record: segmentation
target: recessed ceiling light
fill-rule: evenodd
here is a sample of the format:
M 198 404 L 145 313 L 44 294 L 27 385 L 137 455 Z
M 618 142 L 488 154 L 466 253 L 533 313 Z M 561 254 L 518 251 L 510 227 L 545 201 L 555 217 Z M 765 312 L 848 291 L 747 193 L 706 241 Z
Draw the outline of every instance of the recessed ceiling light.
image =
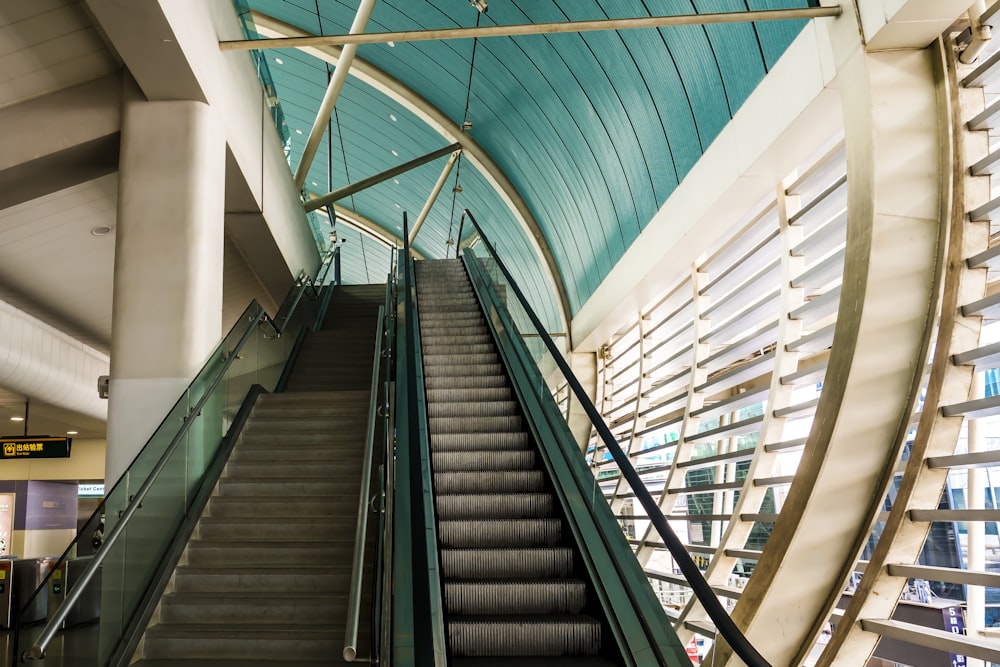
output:
M 314 181 L 311 181 L 311 185 L 318 187 L 318 183 Z
M 303 133 L 301 129 L 296 129 L 295 131 L 297 135 L 302 135 Z
M 105 225 L 100 225 L 102 226 L 97 226 L 91 229 L 90 233 L 95 236 L 103 236 L 109 234 L 113 228 Z
M 78 434 L 78 431 L 74 431 L 76 430 L 72 431 L 66 431 L 67 435 L 74 435 Z
M 399 184 L 401 182 L 397 179 L 393 179 L 393 183 L 395 184 Z
M 396 150 L 391 150 L 391 154 L 395 157 L 398 157 L 399 154 L 398 153 Z
M 282 65 L 284 64 L 283 60 L 277 57 L 274 59 L 277 64 Z
M 394 41 L 388 41 L 387 43 L 389 47 L 394 47 L 395 45 Z
M 11 421 L 20 422 L 24 421 L 24 417 L 17 416 L 15 417 L 11 417 L 10 419 Z
M 391 121 L 395 122 L 397 121 L 397 117 L 393 114 L 389 114 L 389 117 Z
M 401 206 L 397 203 L 395 204 L 396 208 L 401 208 Z

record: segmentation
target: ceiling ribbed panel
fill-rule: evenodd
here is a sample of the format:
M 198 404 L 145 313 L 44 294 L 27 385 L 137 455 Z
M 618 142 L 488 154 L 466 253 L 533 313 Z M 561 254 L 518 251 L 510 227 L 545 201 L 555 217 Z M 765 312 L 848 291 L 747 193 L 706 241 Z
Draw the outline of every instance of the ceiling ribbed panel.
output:
M 624 31 L 485 38 L 476 44 L 474 64 L 472 39 L 361 45 L 357 54 L 415 91 L 459 125 L 471 119 L 471 135 L 506 174 L 535 217 L 554 256 L 574 314 L 581 307 L 803 26 L 803 22 L 635 29 Z M 516 24 L 807 6 L 807 0 L 493 0 L 485 15 L 461 0 L 379 0 L 366 32 Z M 389 99 L 350 79 L 338 103 L 332 140 L 333 164 L 328 166 L 327 142 L 322 143 L 306 182 L 306 188 L 325 192 L 329 173 L 334 189 L 446 145 L 449 141 Z M 545 310 L 554 310 L 540 260 L 515 219 L 486 180 L 465 163 L 455 210 L 469 205 L 480 219 L 490 219 L 490 235 Z M 291 162 L 294 169 L 326 85 L 327 64 L 285 50 L 268 52 L 275 85 L 293 132 Z M 415 218 L 447 159 L 443 158 L 341 202 L 398 234 L 403 209 Z M 358 3 L 322 0 L 250 0 L 252 8 L 314 34 L 348 33 Z M 415 244 L 430 257 L 443 256 L 459 214 L 451 214 L 454 173 Z M 286 63 L 274 65 L 275 54 Z

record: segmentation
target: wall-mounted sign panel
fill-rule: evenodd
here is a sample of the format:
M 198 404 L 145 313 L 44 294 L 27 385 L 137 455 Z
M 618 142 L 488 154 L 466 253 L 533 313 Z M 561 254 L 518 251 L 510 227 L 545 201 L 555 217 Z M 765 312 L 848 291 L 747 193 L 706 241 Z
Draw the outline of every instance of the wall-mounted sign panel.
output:
M 66 458 L 70 456 L 72 438 L 48 437 L 8 437 L 0 438 L 0 459 L 41 458 Z

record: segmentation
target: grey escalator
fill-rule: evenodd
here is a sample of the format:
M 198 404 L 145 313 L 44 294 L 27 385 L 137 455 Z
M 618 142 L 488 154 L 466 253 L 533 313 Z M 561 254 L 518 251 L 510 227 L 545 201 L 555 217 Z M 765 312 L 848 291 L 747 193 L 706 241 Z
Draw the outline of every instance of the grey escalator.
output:
M 551 485 L 462 263 L 457 260 L 416 262 L 416 288 L 421 338 L 448 651 L 453 665 L 509 664 L 509 657 L 518 656 L 520 665 L 543 664 L 594 665 L 626 664 L 618 650 Z
M 147 629 L 138 667 L 168 667 L 172 665 L 263 665 L 311 663 L 341 664 L 366 430 L 378 308 L 384 299 L 385 286 L 338 287 L 321 330 L 307 333 L 289 374 L 285 392 L 261 395 L 242 431 L 159 608 L 158 621 Z M 369 656 L 368 624 L 362 624 L 358 654 Z M 362 618 L 370 617 L 371 585 L 365 587 L 362 602 Z M 374 533 L 366 541 L 366 564 L 374 559 Z

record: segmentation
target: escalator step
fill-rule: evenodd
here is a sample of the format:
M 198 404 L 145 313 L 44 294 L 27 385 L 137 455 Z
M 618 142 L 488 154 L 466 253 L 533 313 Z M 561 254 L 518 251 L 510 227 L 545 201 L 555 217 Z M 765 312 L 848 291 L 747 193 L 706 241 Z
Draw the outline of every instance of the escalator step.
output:
M 491 450 L 527 449 L 531 444 L 525 431 L 506 433 L 457 433 L 431 434 L 430 438 L 432 451 L 451 452 Z
M 492 351 L 487 353 L 473 354 L 450 353 L 446 354 L 424 354 L 424 361 L 425 367 L 433 368 L 447 366 L 454 366 L 459 365 L 477 367 L 487 367 L 495 365 L 499 365 L 499 357 L 496 351 Z
M 535 466 L 535 452 L 531 450 L 518 450 L 498 451 L 483 450 L 464 452 L 432 452 L 432 467 L 435 472 L 440 473 L 461 471 L 465 472 L 488 471 L 532 470 Z
M 453 656 L 544 656 L 595 655 L 599 653 L 601 644 L 601 629 L 599 621 L 591 617 L 581 616 L 529 617 L 514 619 L 505 618 L 487 619 L 460 617 L 452 618 L 447 625 L 448 642 Z
M 491 343 L 465 343 L 467 342 L 448 344 L 431 344 L 424 341 L 423 348 L 423 355 L 430 355 L 467 354 L 485 354 L 496 353 L 496 347 Z
M 440 375 L 436 376 L 427 374 L 425 368 L 425 386 L 427 390 L 444 389 L 452 390 L 509 387 L 509 382 L 506 376 L 500 373 L 488 375 L 479 374 L 461 375 Z
M 474 548 L 441 550 L 441 563 L 443 576 L 448 579 L 473 579 L 487 577 L 491 579 L 511 578 L 512 579 L 568 577 L 573 569 L 573 553 L 569 547 L 555 547 L 553 548 L 528 548 L 516 549 L 506 548 L 490 549 Z
M 430 347 L 438 347 L 447 349 L 456 345 L 489 345 L 491 349 L 495 349 L 493 342 L 488 333 L 475 335 L 455 336 L 450 333 L 440 331 L 436 331 L 432 333 L 426 332 L 421 332 L 422 343 L 425 348 Z
M 439 403 L 467 401 L 508 401 L 513 399 L 513 391 L 508 387 L 476 387 L 478 388 L 454 389 L 428 389 L 426 393 L 428 405 Z
M 537 494 L 522 493 L 518 494 L 497 494 L 493 495 L 469 494 L 437 495 L 436 500 L 437 518 L 442 521 L 449 520 L 477 519 L 479 520 L 513 518 L 519 519 L 528 518 L 544 518 L 553 516 L 554 500 L 553 495 L 546 493 Z
M 512 614 L 578 614 L 582 612 L 587 602 L 586 584 L 582 580 L 564 579 L 559 580 L 491 581 L 452 581 L 444 583 L 444 602 L 448 613 L 459 615 Z
M 427 406 L 428 416 L 433 418 L 444 417 L 460 417 L 464 418 L 510 416 L 518 414 L 519 410 L 518 404 L 514 400 L 502 401 L 481 401 L 465 400 L 448 402 L 428 401 Z
M 429 432 L 433 434 L 452 433 L 481 433 L 504 432 L 515 432 L 523 429 L 522 419 L 520 415 L 511 416 L 459 417 L 429 417 L 428 422 Z
M 501 363 L 492 363 L 478 366 L 462 365 L 439 365 L 437 366 L 425 365 L 424 370 L 424 374 L 425 378 L 447 377 L 490 376 L 502 375 L 503 371 Z M 483 386 L 504 386 L 502 385 L 480 385 Z M 506 377 L 504 376 L 505 383 L 506 385 Z
M 450 472 L 434 473 L 433 478 L 434 489 L 436 494 L 510 493 L 544 491 L 544 477 L 541 471 L 535 470 L 524 471 Z
M 513 547 L 554 546 L 559 543 L 562 537 L 562 520 L 553 518 L 521 519 L 475 521 L 477 520 L 440 521 L 438 525 L 439 541 L 444 547 L 453 548 L 486 547 Z
M 517 660 L 517 667 L 616 667 L 615 663 L 598 656 L 546 656 L 542 657 L 532 656 L 519 656 Z M 454 659 L 449 662 L 450 667 L 510 667 L 510 659 L 503 657 L 463 657 Z M 161 667 L 155 664 L 148 667 Z M 142 664 L 135 667 L 147 667 Z M 227 667 L 223 664 L 218 667 Z M 254 667 L 252 664 L 246 667 Z

